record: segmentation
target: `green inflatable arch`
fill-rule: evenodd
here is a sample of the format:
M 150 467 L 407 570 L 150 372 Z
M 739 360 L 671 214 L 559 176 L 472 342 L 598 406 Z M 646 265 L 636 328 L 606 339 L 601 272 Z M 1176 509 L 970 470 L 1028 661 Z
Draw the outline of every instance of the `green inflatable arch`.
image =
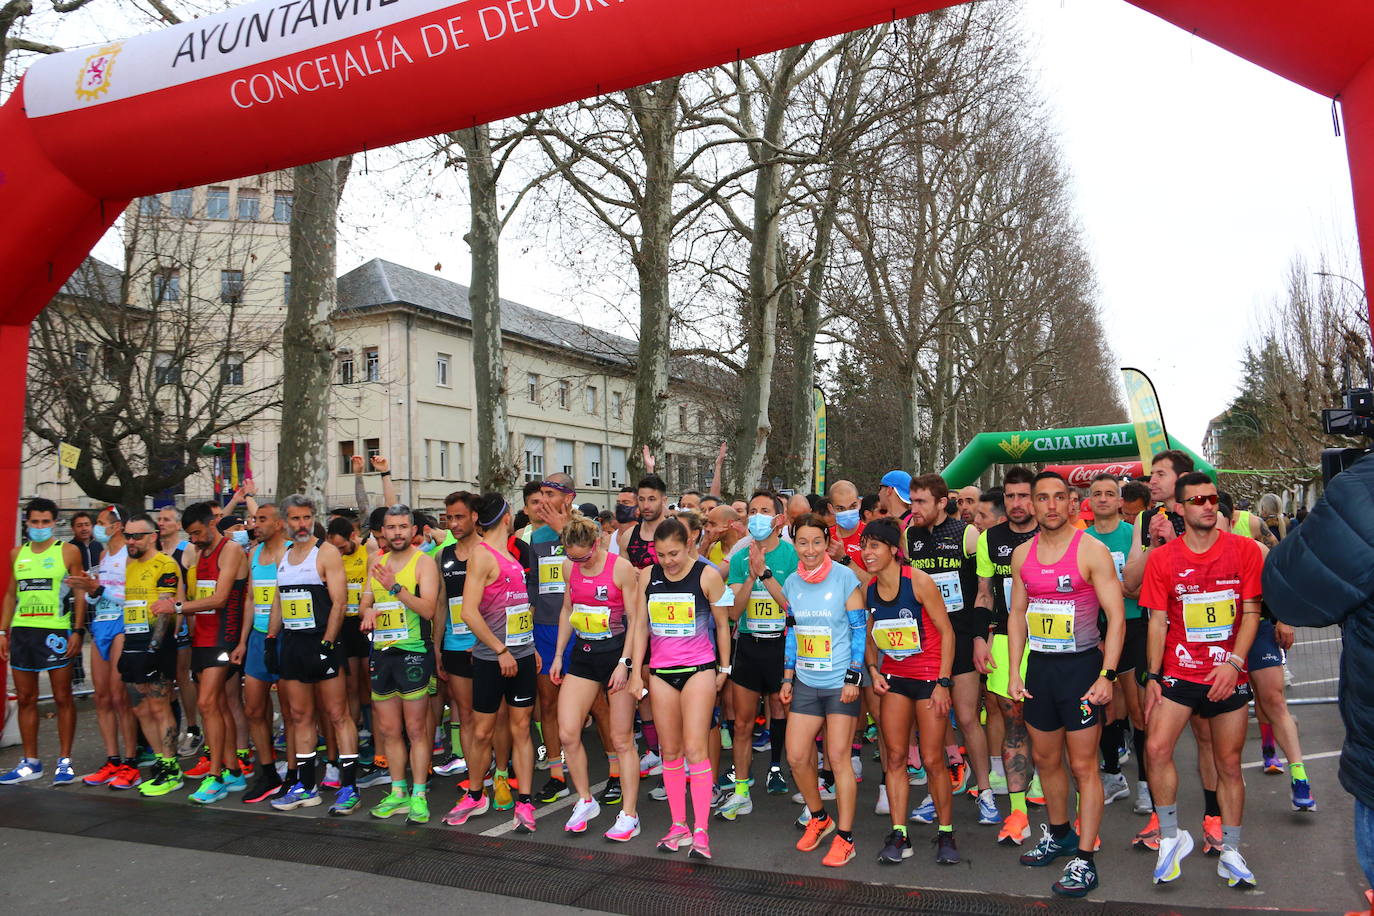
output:
M 941 473 L 950 489 L 971 485 L 993 464 L 1045 464 L 1096 459 L 1134 458 L 1139 456 L 1134 425 L 1124 424 L 1022 432 L 986 432 L 977 435 Z M 1169 446 L 1191 456 L 1197 469 L 1216 479 L 1215 468 L 1170 435 Z

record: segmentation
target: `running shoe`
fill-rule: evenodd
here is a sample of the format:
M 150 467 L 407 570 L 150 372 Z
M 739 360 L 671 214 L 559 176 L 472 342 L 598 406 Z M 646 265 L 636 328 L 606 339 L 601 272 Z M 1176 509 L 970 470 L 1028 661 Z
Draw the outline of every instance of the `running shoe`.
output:
M 927 784 L 928 778 L 924 767 L 915 767 L 908 765 L 907 770 L 909 785 L 922 786 Z
M 710 807 L 713 809 L 718 808 L 729 796 L 721 786 L 717 785 L 712 785 Z
M 1262 772 L 1266 774 L 1275 775 L 1279 774 L 1283 772 L 1283 767 L 1277 753 L 1277 749 L 1273 747 L 1262 748 Z
M 766 752 L 771 750 L 771 734 L 768 729 L 764 729 L 755 735 L 752 741 L 752 747 L 755 753 L 759 753 Z
M 490 809 L 490 801 L 484 793 L 476 798 L 465 791 L 457 803 L 443 819 L 444 824 L 451 826 L 463 826 L 470 818 L 486 814 Z
M 499 775 L 493 778 L 493 807 L 497 810 L 511 810 L 515 804 L 515 799 L 509 784 L 508 776 Z
M 579 799 L 574 806 L 571 814 L 564 827 L 565 832 L 581 834 L 586 831 L 588 822 L 598 816 L 600 812 L 600 804 L 594 799 Z
M 227 769 L 220 773 L 219 779 L 229 793 L 246 791 L 247 785 L 247 781 L 243 774 L 239 772 L 230 773 Z
M 393 786 L 390 792 L 376 805 L 371 808 L 369 813 L 374 817 L 380 819 L 388 818 L 399 812 L 409 812 L 410 806 L 410 796 L 404 791 Z
M 428 805 L 427 794 L 423 793 L 411 794 L 409 801 L 409 807 L 406 818 L 408 824 L 422 825 L 428 823 L 431 815 Z
M 359 764 L 358 771 L 355 778 L 355 786 L 359 788 L 369 788 L 381 785 L 389 785 L 393 779 L 387 769 Z
M 1225 846 L 1220 856 L 1217 868 L 1217 874 L 1226 879 L 1229 887 L 1254 888 L 1257 884 L 1257 880 L 1240 852 L 1235 847 Z
M 147 797 L 158 797 L 166 795 L 181 789 L 183 785 L 183 774 L 179 766 L 173 761 L 165 761 L 159 760 L 154 765 L 152 778 L 143 782 L 139 787 L 139 793 Z
M 281 785 L 281 780 L 277 775 L 274 767 L 262 767 L 254 776 L 252 782 L 247 786 L 241 799 L 243 803 L 254 804 L 266 800 L 274 794 Z
M 876 724 L 869 723 L 864 732 L 864 740 L 868 743 L 872 744 L 877 742 L 878 734 L 878 730 Z
M 640 774 L 641 778 L 661 775 L 662 771 L 662 758 L 657 754 L 650 750 L 645 753 L 641 758 L 640 763 Z
M 535 800 L 543 804 L 551 803 L 570 794 L 566 780 L 550 777 L 535 796 Z
M 338 767 L 332 763 L 327 763 L 325 769 L 325 774 L 324 779 L 320 781 L 319 786 L 324 789 L 337 790 L 341 785 L 341 779 Z
M 550 762 L 548 756 L 547 747 L 541 743 L 536 747 L 536 769 L 541 770 L 546 770 L 549 766 Z
M 1317 807 L 1308 781 L 1304 779 L 1293 779 L 1291 783 L 1291 799 L 1294 810 L 1302 812 L 1315 812 Z
M 780 795 L 784 795 L 788 794 L 788 784 L 780 766 L 775 765 L 770 767 L 769 772 L 766 778 L 766 788 L 767 794 Z
M 1104 804 L 1111 804 L 1113 801 L 1130 797 L 1130 791 L 1128 782 L 1124 774 L 1105 774 L 1101 776 L 1104 794 Z
M 136 764 L 139 768 L 150 767 L 157 761 L 157 756 L 149 747 L 140 746 L 136 758 Z
M 818 790 L 821 800 L 825 801 L 834 800 L 835 797 L 833 784 L 828 784 L 821 780 L 818 784 Z M 797 804 L 805 804 L 804 796 L 799 790 L 791 796 L 793 802 Z
M 1223 849 L 1221 816 L 1205 816 L 1203 823 L 1203 853 L 1208 856 L 1216 857 L 1221 855 Z
M 727 728 L 722 728 L 720 732 L 720 738 L 722 750 L 731 750 L 733 747 L 733 740 L 732 731 Z
M 722 767 L 719 772 L 716 779 L 716 788 L 733 789 L 734 779 L 734 772 L 733 767 L 726 769 Z
M 910 858 L 913 853 L 907 835 L 900 830 L 892 830 L 886 838 L 883 848 L 878 855 L 878 863 L 892 865 L 899 864 L 903 859 Z
M 890 805 L 887 793 L 887 788 L 885 784 L 880 784 L 877 800 L 875 804 L 874 811 L 875 815 L 882 816 L 890 814 Z
M 709 842 L 708 831 L 704 828 L 698 828 L 692 833 L 691 847 L 689 851 L 689 857 L 708 860 L 712 858 Z
M 989 771 L 989 785 L 995 795 L 1004 796 L 1010 792 L 1005 777 L 994 770 Z
M 1161 837 L 1159 847 L 1157 860 L 1153 873 L 1153 884 L 1172 883 L 1181 876 L 1181 861 L 1194 850 L 1194 842 L 1190 832 L 1186 830 L 1181 830 L 1173 837 Z
M 667 793 L 666 788 L 660 779 L 649 791 L 648 794 L 651 799 L 657 801 L 666 801 L 667 797 Z
M 210 775 L 211 767 L 211 761 L 207 754 L 202 754 L 197 761 L 191 768 L 184 771 L 184 776 L 190 778 L 201 778 Z
M 911 811 L 909 820 L 924 824 L 932 824 L 936 816 L 936 809 L 931 795 L 927 794 L 919 806 Z
M 961 861 L 954 835 L 952 831 L 938 831 L 932 842 L 936 847 L 936 853 L 935 860 L 938 865 L 956 865 Z
M 799 830 L 805 830 L 811 819 L 811 813 L 804 804 L 800 813 L 794 822 L 794 826 Z
M 863 767 L 861 758 L 856 750 L 852 755 L 850 759 L 856 782 L 862 783 L 863 779 Z
M 606 840 L 616 842 L 627 842 L 640 834 L 640 822 L 638 817 L 627 814 L 623 811 L 619 811 L 614 824 L 604 835 Z
M 619 777 L 608 777 L 606 784 L 602 791 L 596 796 L 598 803 L 605 805 L 621 805 L 623 798 L 623 790 Z
M 1071 855 L 1077 851 L 1078 838 L 1071 829 L 1062 839 L 1055 839 L 1048 825 L 1042 825 L 1042 835 L 1036 846 L 1030 851 L 1021 855 L 1019 860 L 1023 866 L 1040 867 L 1049 865 L 1059 857 Z
M 77 777 L 72 765 L 70 757 L 59 757 L 55 766 L 52 784 L 54 786 L 68 785 L 76 781 Z
M 270 800 L 270 805 L 276 810 L 282 811 L 293 810 L 300 807 L 314 807 L 320 805 L 322 802 L 317 789 L 306 789 L 299 781 L 283 794 Z
M 247 777 L 252 775 L 255 769 L 255 766 L 251 751 L 247 750 L 240 750 L 237 754 L 240 771 Z
M 1046 802 L 1038 773 L 1033 776 L 1032 781 L 1026 795 L 1026 799 L 1029 804 L 1040 806 L 1044 806 Z
M 821 865 L 832 867 L 840 867 L 846 864 L 855 857 L 855 846 L 853 842 L 846 840 L 837 834 L 833 837 L 829 852 L 823 857 Z
M 447 760 L 432 769 L 436 775 L 447 777 L 462 775 L 467 773 L 467 764 L 464 757 L 453 755 Z
M 10 785 L 37 780 L 42 777 L 42 766 L 41 761 L 24 759 L 12 769 L 0 776 L 0 785 Z
M 536 831 L 535 816 L 535 810 L 533 804 L 529 802 L 521 802 L 514 805 L 514 815 L 515 832 L 523 834 L 532 834 Z
M 661 852 L 678 852 L 682 847 L 692 845 L 692 831 L 688 829 L 686 825 L 674 823 L 670 827 L 668 833 L 656 843 L 656 848 Z
M 1094 863 L 1076 856 L 1067 865 L 1061 878 L 1052 885 L 1052 890 L 1059 895 L 1069 897 L 1082 897 L 1098 887 L 1098 879 Z
M 997 839 L 998 844 L 1004 846 L 1021 846 L 1031 835 L 1031 829 L 1029 825 L 1028 816 L 1025 812 L 1013 810 L 1005 818 Z
M 196 804 L 207 805 L 224 799 L 228 794 L 228 788 L 215 776 L 205 776 L 198 789 L 188 797 L 188 801 Z
M 106 761 L 100 769 L 82 778 L 83 785 L 91 786 L 108 785 L 118 776 L 122 767 L 118 759 Z
M 1132 839 L 1132 847 L 1139 850 L 1147 850 L 1154 851 L 1160 849 L 1161 836 L 1158 818 L 1157 814 L 1152 813 L 1146 826 Z
M 178 738 L 176 752 L 178 757 L 187 757 L 195 754 L 202 744 L 202 736 L 198 728 L 194 731 L 188 731 L 181 734 Z
M 285 751 L 287 743 L 284 730 L 275 732 L 273 739 L 273 748 L 277 751 Z M 179 756 L 188 756 L 195 751 L 193 747 L 192 750 Z
M 1150 814 L 1153 810 L 1152 797 L 1147 782 L 1142 780 L 1137 783 L 1137 789 L 1133 808 L 1133 812 L 1138 815 L 1143 815 Z
M 960 763 L 949 766 L 949 773 L 953 794 L 956 796 L 966 791 L 968 778 L 968 767 L 966 763 Z
M 822 818 L 812 817 L 806 826 L 803 835 L 796 844 L 797 850 L 803 852 L 811 852 L 817 849 L 822 839 L 836 830 L 834 819 L 828 815 Z
M 978 817 L 978 824 L 983 825 L 994 825 L 1002 823 L 1003 819 L 996 804 L 994 794 L 990 788 L 981 792 L 977 797 Z
M 716 817 L 728 821 L 734 821 L 738 816 L 750 814 L 753 809 L 752 800 L 748 794 L 741 794 L 737 791 L 726 798 L 715 813 Z
M 350 815 L 357 810 L 361 802 L 361 797 L 355 786 L 345 786 L 338 790 L 328 812 L 332 816 L 340 817 Z
M 109 788 L 113 790 L 125 790 L 138 787 L 142 782 L 141 772 L 136 766 L 128 765 L 121 765 L 116 776 L 109 782 Z

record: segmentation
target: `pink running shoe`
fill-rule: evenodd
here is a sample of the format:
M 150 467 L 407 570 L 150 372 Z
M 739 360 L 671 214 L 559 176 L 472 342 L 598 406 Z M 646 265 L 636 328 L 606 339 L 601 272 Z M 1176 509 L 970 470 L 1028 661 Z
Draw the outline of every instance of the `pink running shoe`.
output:
M 657 842 L 657 849 L 662 852 L 674 852 L 692 843 L 692 834 L 685 824 L 674 823 L 667 834 Z
M 623 810 L 617 814 L 616 822 L 604 835 L 608 841 L 621 842 L 627 842 L 640 834 L 640 822 L 638 817 L 626 814 Z
M 514 812 L 515 829 L 517 833 L 530 834 L 535 833 L 535 810 L 533 804 L 529 802 L 522 802 L 515 805 Z
M 469 793 L 464 792 L 459 801 L 443 819 L 443 823 L 452 826 L 463 826 L 470 818 L 487 813 L 490 808 L 490 802 L 484 794 L 474 799 Z
M 692 839 L 691 848 L 689 852 L 689 857 L 711 860 L 711 853 L 709 844 L 708 831 L 704 828 L 697 828 L 692 835 Z

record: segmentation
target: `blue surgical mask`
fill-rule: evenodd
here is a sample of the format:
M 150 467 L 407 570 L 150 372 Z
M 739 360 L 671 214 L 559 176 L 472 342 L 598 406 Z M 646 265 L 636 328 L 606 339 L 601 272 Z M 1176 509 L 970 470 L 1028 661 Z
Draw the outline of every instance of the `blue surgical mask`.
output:
M 37 528 L 28 525 L 27 532 L 30 541 L 37 543 L 45 542 L 53 537 L 53 527 Z
M 773 531 L 773 517 L 759 514 L 749 516 L 747 525 L 749 533 L 754 540 L 762 541 L 770 537 Z
M 110 536 L 105 526 L 98 524 L 93 527 L 93 536 L 94 540 L 102 544 L 106 543 L 110 540 Z
M 840 511 L 835 513 L 835 520 L 838 527 L 842 530 L 848 531 L 857 528 L 860 522 L 860 510 L 854 509 Z
M 235 543 L 243 547 L 247 546 L 250 540 L 248 532 L 245 530 L 238 530 L 231 532 L 230 537 Z

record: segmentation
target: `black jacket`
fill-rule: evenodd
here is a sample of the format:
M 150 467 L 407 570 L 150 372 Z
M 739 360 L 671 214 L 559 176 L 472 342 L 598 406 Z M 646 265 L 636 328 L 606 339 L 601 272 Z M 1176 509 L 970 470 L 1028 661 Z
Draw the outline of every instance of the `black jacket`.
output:
M 1341 625 L 1343 632 L 1339 686 L 1339 706 L 1346 730 L 1340 765 L 1340 777 L 1343 787 L 1368 807 L 1374 807 L 1374 456 L 1367 456 L 1333 479 L 1303 524 L 1290 532 L 1270 554 L 1262 577 L 1265 600 L 1277 619 L 1294 626 L 1318 627 Z

